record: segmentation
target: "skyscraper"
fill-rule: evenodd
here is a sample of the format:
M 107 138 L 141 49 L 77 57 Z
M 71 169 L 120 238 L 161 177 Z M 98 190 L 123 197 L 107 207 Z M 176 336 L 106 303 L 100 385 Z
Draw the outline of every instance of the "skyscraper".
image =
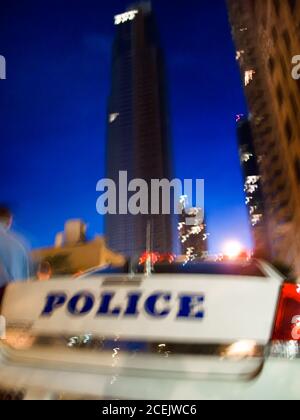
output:
M 237 131 L 240 153 L 240 158 L 244 176 L 244 188 L 247 208 L 248 210 L 254 245 L 254 255 L 259 258 L 270 259 L 270 251 L 269 236 L 267 224 L 267 217 L 264 205 L 262 190 L 260 171 L 254 146 L 253 138 L 250 120 L 244 117 L 237 120 Z
M 179 218 L 178 231 L 181 248 L 181 252 L 186 258 L 186 262 L 194 260 L 195 258 L 202 259 L 206 259 L 208 252 L 208 239 L 209 235 L 206 229 L 206 225 L 203 221 L 203 212 L 201 208 L 189 207 L 188 204 L 188 197 L 185 196 L 180 197 L 179 207 L 181 211 L 181 214 Z M 188 218 L 191 224 L 187 223 Z
M 171 156 L 168 122 L 163 53 L 161 49 L 154 16 L 149 2 L 137 4 L 115 17 L 116 34 L 113 47 L 112 76 L 111 89 L 108 106 L 107 172 L 107 177 L 115 181 L 118 186 L 119 171 L 127 171 L 129 181 L 136 178 L 145 180 L 150 185 L 152 179 L 171 179 Z M 147 232 L 151 237 L 151 249 L 155 252 L 171 252 L 173 247 L 172 234 L 172 217 L 168 215 L 158 215 L 154 216 L 142 215 L 118 214 L 106 216 L 106 234 L 108 245 L 114 250 L 129 256 L 136 256 L 146 250 Z M 149 207 L 151 208 L 150 196 Z
M 264 200 L 267 216 L 272 258 L 294 267 L 295 271 L 300 275 L 300 120 L 299 116 L 300 102 L 300 81 L 292 77 L 293 65 L 293 58 L 300 53 L 300 0 L 227 0 L 234 39 L 237 47 L 237 59 L 240 64 L 245 90 L 251 115 L 251 124 L 256 155 L 258 159 Z

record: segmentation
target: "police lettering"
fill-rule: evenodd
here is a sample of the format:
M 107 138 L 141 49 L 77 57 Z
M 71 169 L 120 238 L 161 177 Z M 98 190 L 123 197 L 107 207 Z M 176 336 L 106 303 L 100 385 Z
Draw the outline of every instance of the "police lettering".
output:
M 94 293 L 87 291 L 81 291 L 72 296 L 67 296 L 66 292 L 52 292 L 47 295 L 44 307 L 40 316 L 45 318 L 64 311 L 69 315 L 73 317 L 82 317 L 92 312 L 96 318 L 99 317 L 116 318 L 120 317 L 129 319 L 138 317 L 141 313 L 149 317 L 159 319 L 164 319 L 172 314 L 179 320 L 189 319 L 200 320 L 205 317 L 204 306 L 205 298 L 203 294 L 180 294 L 176 295 L 169 292 L 155 292 L 146 296 L 140 291 L 127 293 L 124 299 L 119 300 L 122 304 L 113 303 L 116 301 L 116 292 L 107 291 L 103 292 L 98 298 Z

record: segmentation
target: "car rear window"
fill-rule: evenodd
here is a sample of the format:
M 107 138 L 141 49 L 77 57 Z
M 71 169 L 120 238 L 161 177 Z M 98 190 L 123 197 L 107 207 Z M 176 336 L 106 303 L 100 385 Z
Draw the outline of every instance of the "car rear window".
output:
M 191 263 L 186 265 L 182 264 L 158 264 L 153 266 L 153 272 L 159 274 L 176 274 L 196 274 L 219 275 L 247 276 L 264 277 L 266 276 L 260 269 L 257 264 L 253 263 L 236 264 L 230 263 L 207 263 Z M 143 267 L 139 267 L 139 272 L 141 272 Z
M 260 268 L 258 264 L 254 262 L 236 263 L 225 263 L 203 262 L 192 262 L 185 265 L 181 263 L 162 263 L 154 264 L 152 268 L 152 274 L 195 274 L 218 275 L 245 276 L 256 277 L 266 277 L 265 273 Z M 110 266 L 92 273 L 91 275 L 110 274 L 126 274 L 134 272 L 134 273 L 141 274 L 145 271 L 145 264 L 137 264 L 130 269 L 130 264 L 126 263 L 125 265 L 118 267 Z

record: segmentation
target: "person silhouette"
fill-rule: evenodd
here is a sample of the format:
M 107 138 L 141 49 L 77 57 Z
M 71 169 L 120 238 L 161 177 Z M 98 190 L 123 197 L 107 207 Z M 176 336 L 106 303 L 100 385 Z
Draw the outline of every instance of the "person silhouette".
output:
M 6 207 L 0 205 L 0 288 L 5 286 L 10 283 L 28 280 L 30 275 L 29 264 L 29 259 L 25 248 L 16 235 L 12 233 L 11 228 L 13 221 L 13 216 L 10 210 Z

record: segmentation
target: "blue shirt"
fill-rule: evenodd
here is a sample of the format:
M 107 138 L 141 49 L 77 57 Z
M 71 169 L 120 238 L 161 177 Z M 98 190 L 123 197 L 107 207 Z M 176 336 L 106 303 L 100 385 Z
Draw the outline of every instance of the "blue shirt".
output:
M 0 224 L 0 287 L 2 287 L 9 283 L 20 281 L 26 281 L 29 277 L 29 263 L 27 253 L 25 248 L 15 235 L 5 229 L 3 225 Z

